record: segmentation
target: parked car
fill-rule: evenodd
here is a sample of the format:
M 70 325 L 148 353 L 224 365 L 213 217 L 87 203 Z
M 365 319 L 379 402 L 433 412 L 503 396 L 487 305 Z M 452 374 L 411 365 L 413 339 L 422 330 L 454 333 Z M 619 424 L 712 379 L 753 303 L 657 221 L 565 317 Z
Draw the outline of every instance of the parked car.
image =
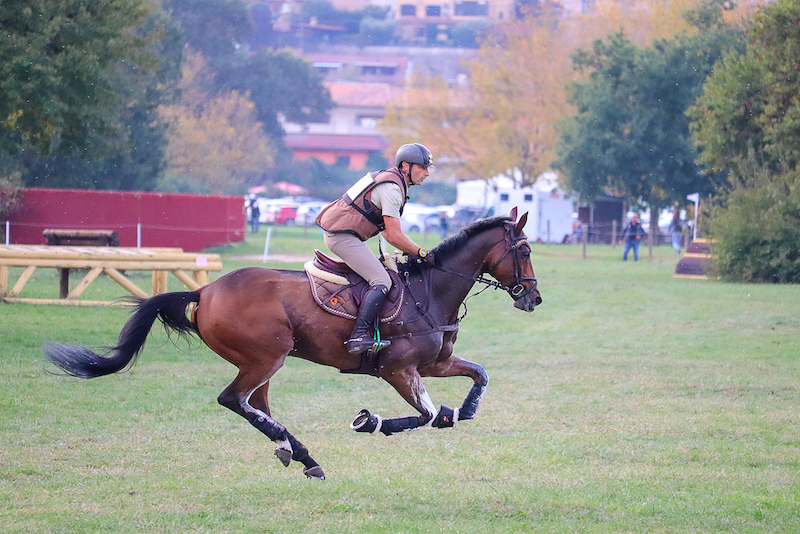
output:
M 297 211 L 298 213 L 299 206 L 295 205 L 285 205 L 280 207 L 280 208 L 276 214 L 275 223 L 281 225 L 291 226 L 295 225 Z
M 451 216 L 450 223 L 450 231 L 454 232 L 459 230 L 476 220 L 492 216 L 495 213 L 493 208 L 488 209 L 480 207 L 457 207 Z
M 296 214 L 295 221 L 296 225 L 311 226 L 315 224 L 315 220 L 320 211 L 328 204 L 326 202 L 318 201 L 311 202 L 305 202 L 299 206 Z
M 400 218 L 402 231 L 406 233 L 413 232 L 429 232 L 438 231 L 439 223 L 439 211 L 437 208 L 415 203 L 406 203 L 403 214 Z

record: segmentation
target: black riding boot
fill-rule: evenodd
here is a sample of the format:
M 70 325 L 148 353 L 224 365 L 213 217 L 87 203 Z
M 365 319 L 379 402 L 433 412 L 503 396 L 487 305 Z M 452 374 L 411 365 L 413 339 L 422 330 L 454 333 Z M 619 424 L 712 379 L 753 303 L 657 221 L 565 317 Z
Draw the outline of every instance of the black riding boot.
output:
M 383 340 L 379 343 L 372 338 L 369 333 L 374 324 L 379 310 L 387 298 L 388 292 L 388 288 L 383 285 L 377 285 L 369 288 L 365 294 L 356 319 L 356 324 L 350 338 L 345 344 L 350 354 L 359 354 L 367 350 L 372 349 L 377 352 L 390 344 L 390 340 Z

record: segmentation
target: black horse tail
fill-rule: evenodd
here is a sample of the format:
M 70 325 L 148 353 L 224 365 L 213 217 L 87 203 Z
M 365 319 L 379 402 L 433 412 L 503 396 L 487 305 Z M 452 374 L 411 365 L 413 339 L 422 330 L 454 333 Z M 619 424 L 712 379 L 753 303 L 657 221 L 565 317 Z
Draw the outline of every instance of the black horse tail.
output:
M 196 324 L 187 317 L 187 308 L 190 303 L 199 303 L 200 295 L 199 291 L 192 292 L 177 292 L 161 294 L 147 299 L 134 298 L 130 299 L 138 303 L 134 312 L 123 328 L 119 336 L 117 345 L 109 349 L 103 356 L 82 345 L 72 346 L 48 342 L 41 348 L 47 358 L 67 375 L 85 379 L 98 377 L 119 372 L 134 364 L 156 319 L 160 320 L 167 331 L 172 330 L 181 335 L 197 334 Z

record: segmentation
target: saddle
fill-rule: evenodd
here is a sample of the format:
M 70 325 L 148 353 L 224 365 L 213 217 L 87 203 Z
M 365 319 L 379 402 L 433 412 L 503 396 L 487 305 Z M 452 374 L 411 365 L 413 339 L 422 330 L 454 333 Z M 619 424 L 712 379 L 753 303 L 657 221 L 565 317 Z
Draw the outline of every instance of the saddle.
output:
M 305 263 L 304 268 L 308 276 L 312 294 L 316 302 L 326 311 L 332 314 L 355 321 L 364 294 L 369 286 L 363 278 L 350 269 L 345 263 L 333 259 L 316 249 L 314 259 Z M 405 288 L 396 269 L 394 262 L 391 258 L 384 262 L 393 283 L 384 305 L 379 311 L 380 323 L 387 323 L 397 317 L 401 309 L 405 293 Z
M 304 268 L 307 273 L 313 298 L 319 306 L 329 313 L 352 320 L 355 320 L 365 292 L 369 287 L 367 282 L 344 263 L 332 259 L 316 249 L 314 259 L 305 263 Z M 388 257 L 384 262 L 393 283 L 385 303 L 378 312 L 379 323 L 387 323 L 397 317 L 401 310 L 405 294 L 405 287 L 402 283 L 393 259 Z M 339 371 L 343 373 L 364 374 L 378 377 L 379 354 L 371 350 L 363 352 L 359 368 Z

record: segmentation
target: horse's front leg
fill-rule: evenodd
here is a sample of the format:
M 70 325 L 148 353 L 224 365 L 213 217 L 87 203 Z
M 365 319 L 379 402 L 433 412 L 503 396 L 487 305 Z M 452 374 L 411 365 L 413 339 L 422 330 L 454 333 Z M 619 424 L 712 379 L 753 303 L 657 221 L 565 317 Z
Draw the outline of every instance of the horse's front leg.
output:
M 393 386 L 400 395 L 412 406 L 420 412 L 420 416 L 414 416 L 388 419 L 384 420 L 376 414 L 372 414 L 366 409 L 361 411 L 350 425 L 352 429 L 361 432 L 376 433 L 380 431 L 387 436 L 393 434 L 418 428 L 431 422 L 437 412 L 436 407 L 425 389 L 420 375 L 415 366 L 410 366 L 402 370 L 382 373 L 381 377 Z
M 451 355 L 443 360 L 433 362 L 419 369 L 421 376 L 434 377 L 467 376 L 473 379 L 473 384 L 460 408 L 456 410 L 451 410 L 443 406 L 432 426 L 445 427 L 453 426 L 457 421 L 473 419 L 485 393 L 489 378 L 484 368 L 479 364 Z

